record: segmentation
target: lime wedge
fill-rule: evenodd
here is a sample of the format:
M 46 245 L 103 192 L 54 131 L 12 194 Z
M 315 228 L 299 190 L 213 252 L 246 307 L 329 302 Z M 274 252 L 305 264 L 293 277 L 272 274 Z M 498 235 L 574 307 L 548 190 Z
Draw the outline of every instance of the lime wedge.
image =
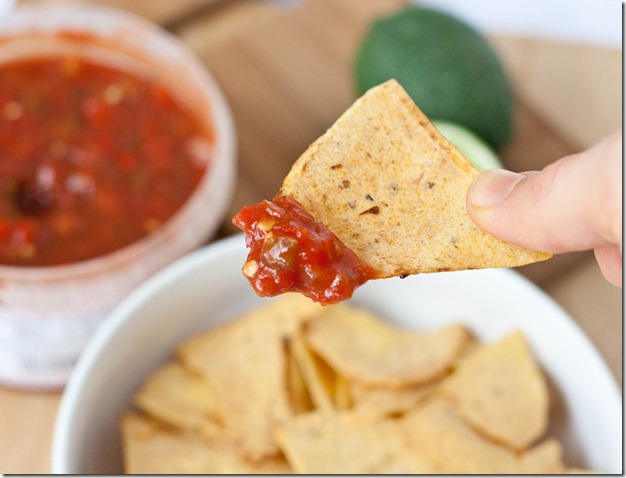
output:
M 487 169 L 502 168 L 502 165 L 498 157 L 488 144 L 477 135 L 468 129 L 460 125 L 448 121 L 438 120 L 434 120 L 433 123 L 443 136 L 459 150 L 478 170 L 482 171 Z

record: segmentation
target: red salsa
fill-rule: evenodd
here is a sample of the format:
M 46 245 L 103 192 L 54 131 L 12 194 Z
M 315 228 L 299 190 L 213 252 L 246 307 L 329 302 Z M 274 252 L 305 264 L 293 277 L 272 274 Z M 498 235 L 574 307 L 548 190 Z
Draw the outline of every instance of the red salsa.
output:
M 51 266 L 93 258 L 114 251 L 135 241 L 152 232 L 180 208 L 198 185 L 210 160 L 213 136 L 194 114 L 180 106 L 164 85 L 144 77 L 74 57 L 48 57 L 9 63 L 0 67 L 0 264 L 20 266 Z
M 324 224 L 318 222 L 293 198 L 286 196 L 277 196 L 273 200 L 245 207 L 233 218 L 233 223 L 245 232 L 246 244 L 250 249 L 248 259 L 243 268 L 243 273 L 249 280 L 257 294 L 261 296 L 271 296 L 290 291 L 297 291 L 320 303 L 336 303 L 350 298 L 357 287 L 369 280 L 377 277 L 376 271 L 360 261 L 354 252 L 343 244 Z

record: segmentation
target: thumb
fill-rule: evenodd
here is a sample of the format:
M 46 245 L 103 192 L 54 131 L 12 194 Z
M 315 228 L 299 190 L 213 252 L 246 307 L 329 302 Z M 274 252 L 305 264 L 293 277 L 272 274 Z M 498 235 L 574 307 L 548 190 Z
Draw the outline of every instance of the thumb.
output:
M 621 252 L 622 238 L 622 191 L 621 132 L 617 132 L 587 151 L 562 158 L 539 172 L 518 173 L 502 170 L 487 170 L 479 174 L 470 187 L 467 196 L 467 209 L 472 220 L 482 229 L 506 241 L 529 249 L 552 253 L 593 249 L 606 246 L 618 246 Z

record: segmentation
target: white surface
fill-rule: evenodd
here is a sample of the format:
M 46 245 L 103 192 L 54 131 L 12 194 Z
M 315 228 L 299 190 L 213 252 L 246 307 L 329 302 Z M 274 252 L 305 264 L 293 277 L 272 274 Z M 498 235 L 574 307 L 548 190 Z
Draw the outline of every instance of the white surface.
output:
M 117 473 L 122 471 L 117 420 L 121 412 L 130 408 L 132 395 L 151 371 L 168 356 L 179 342 L 194 333 L 207 329 L 267 300 L 256 297 L 240 270 L 246 256 L 243 236 L 236 236 L 195 252 L 176 262 L 147 281 L 118 306 L 101 327 L 85 350 L 71 378 L 61 403 L 54 435 L 52 469 L 53 473 Z M 532 349 L 554 387 L 550 434 L 563 441 L 568 465 L 583 466 L 605 472 L 622 473 L 622 411 L 619 391 L 607 368 L 589 341 L 559 307 L 536 287 L 515 272 L 502 269 L 418 275 L 403 280 L 391 279 L 370 282 L 356 292 L 353 302 L 373 309 L 398 325 L 420 329 L 438 328 L 447 323 L 460 322 L 467 324 L 480 340 L 492 341 L 515 329 L 521 329 L 528 339 Z
M 523 1 L 501 0 L 416 0 L 415 4 L 426 5 L 455 14 L 476 27 L 487 32 L 535 37 L 590 44 L 604 47 L 621 48 L 622 42 L 622 3 L 618 0 L 527 0 Z
M 15 0 L 0 0 L 0 18 L 7 14 L 14 8 L 15 4 Z

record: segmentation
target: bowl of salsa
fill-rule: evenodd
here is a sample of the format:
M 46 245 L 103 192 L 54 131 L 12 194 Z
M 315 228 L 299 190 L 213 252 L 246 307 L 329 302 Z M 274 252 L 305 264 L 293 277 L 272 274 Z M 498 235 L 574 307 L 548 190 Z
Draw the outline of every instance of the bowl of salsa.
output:
M 203 244 L 221 224 L 231 196 L 235 172 L 235 134 L 228 106 L 215 80 L 185 45 L 152 23 L 120 11 L 96 6 L 19 7 L 4 20 L 0 29 L 0 383 L 35 388 L 62 387 L 85 343 L 111 308 L 142 281 L 178 257 Z

